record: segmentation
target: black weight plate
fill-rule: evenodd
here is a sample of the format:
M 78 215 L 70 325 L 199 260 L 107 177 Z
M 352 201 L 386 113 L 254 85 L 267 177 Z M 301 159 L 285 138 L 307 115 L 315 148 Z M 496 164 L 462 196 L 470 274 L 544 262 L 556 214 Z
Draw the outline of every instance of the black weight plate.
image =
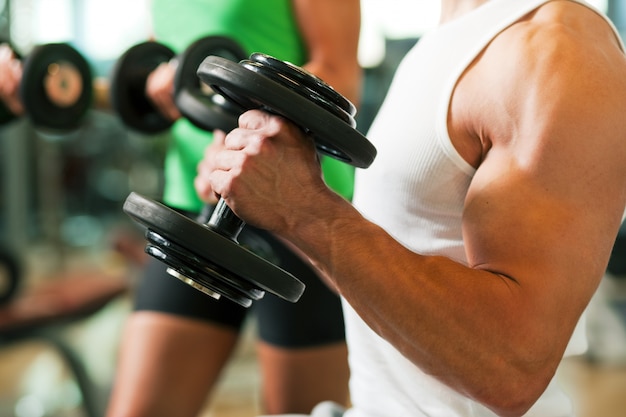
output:
M 9 109 L 4 103 L 0 102 L 0 127 L 11 122 L 12 121 L 16 119 L 16 115 L 12 113 Z
M 247 298 L 257 300 L 263 297 L 264 292 L 245 281 L 232 276 L 228 271 L 222 269 L 219 265 L 209 264 L 205 261 L 197 256 L 190 250 L 166 238 L 151 230 L 147 230 L 146 237 L 153 247 L 157 247 L 164 253 L 173 258 L 180 260 L 184 260 L 184 266 L 180 268 L 173 263 L 172 266 L 176 266 L 180 269 L 192 268 L 196 271 L 198 275 L 211 275 L 218 276 L 225 286 L 231 289 L 233 293 L 242 294 Z
M 53 43 L 36 46 L 26 57 L 23 64 L 23 74 L 20 86 L 20 96 L 26 112 L 36 127 L 47 129 L 63 131 L 76 129 L 91 106 L 93 91 L 91 70 L 88 62 L 78 51 L 68 44 L 62 43 Z M 54 97 L 53 90 L 58 92 L 58 97 Z
M 265 292 L 253 286 L 246 281 L 233 276 L 227 271 L 222 270 L 218 265 L 210 264 L 205 260 L 198 257 L 186 249 L 148 229 L 146 236 L 149 242 L 146 248 L 147 253 L 160 260 L 181 275 L 176 277 L 195 288 L 212 296 L 215 292 L 245 307 L 249 307 L 253 300 L 259 300 L 264 296 Z
M 242 111 L 235 111 L 235 109 L 230 110 L 217 101 L 222 97 L 215 97 L 215 98 L 200 94 L 195 94 L 188 90 L 184 90 L 175 95 L 175 103 L 181 114 L 194 124 L 198 128 L 208 131 L 212 131 L 218 129 L 225 132 L 229 132 L 238 126 L 238 118 Z
M 376 155 L 376 149 L 363 135 L 351 126 L 313 102 L 288 88 L 270 79 L 223 58 L 211 56 L 205 59 L 199 68 L 198 75 L 201 80 L 229 99 L 248 109 L 259 108 L 284 116 L 311 134 L 320 152 L 360 168 L 367 168 L 373 161 Z
M 155 134 L 166 130 L 172 126 L 173 122 L 162 115 L 152 104 L 145 95 L 145 86 L 148 75 L 159 65 L 165 62 L 169 62 L 175 55 L 174 51 L 165 45 L 157 42 L 149 41 L 137 44 L 130 48 L 116 61 L 111 74 L 110 94 L 111 106 L 126 126 L 137 131 L 148 134 Z
M 240 246 L 235 242 L 204 226 L 197 223 L 159 203 L 145 198 L 134 192 L 127 197 L 123 207 L 124 212 L 136 221 L 162 236 L 166 239 L 190 251 L 196 256 L 210 265 L 218 265 L 221 271 L 227 271 L 231 276 L 238 277 L 250 284 L 275 295 L 288 301 L 296 302 L 304 291 L 305 285 L 291 274 L 274 265 Z
M 14 253 L 3 247 L 0 247 L 0 281 L 6 281 L 2 283 L 2 289 L 0 292 L 0 306 L 11 300 L 14 295 L 17 291 L 20 285 L 21 275 L 21 266 L 19 261 Z
M 203 87 L 197 75 L 197 68 L 207 56 L 214 55 L 237 62 L 247 57 L 246 52 L 237 42 L 230 38 L 222 36 L 207 36 L 196 41 L 185 50 L 178 58 L 178 66 L 174 81 L 175 101 L 180 112 L 184 116 L 199 128 L 209 131 L 219 129 L 228 132 L 237 126 L 238 117 L 242 110 L 228 102 L 209 88 L 205 87 L 208 91 L 203 91 Z
M 356 127 L 356 122 L 350 114 L 318 91 L 306 86 L 295 78 L 288 76 L 282 72 L 277 72 L 275 68 L 269 67 L 259 62 L 247 60 L 239 62 L 241 66 L 251 71 L 255 72 L 276 82 L 296 93 L 313 102 L 352 127 Z
M 344 96 L 340 94 L 324 81 L 315 75 L 300 67 L 294 65 L 288 62 L 279 60 L 271 56 L 260 53 L 253 53 L 250 57 L 250 61 L 259 63 L 264 66 L 272 68 L 276 73 L 284 74 L 294 81 L 312 91 L 318 93 L 331 102 L 334 103 L 351 116 L 355 116 L 357 111 L 356 107 L 348 100 Z

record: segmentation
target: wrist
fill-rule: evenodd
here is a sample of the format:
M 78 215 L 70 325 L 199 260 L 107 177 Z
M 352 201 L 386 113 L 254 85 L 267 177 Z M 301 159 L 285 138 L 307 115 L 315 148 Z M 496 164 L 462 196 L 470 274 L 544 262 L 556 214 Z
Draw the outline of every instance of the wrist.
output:
M 341 235 L 343 229 L 353 222 L 354 217 L 359 214 L 345 198 L 328 189 L 324 192 L 310 198 L 306 207 L 299 207 L 297 215 L 293 216 L 294 221 L 288 225 L 284 231 L 279 234 L 300 248 L 312 258 L 318 260 L 331 258 L 333 242 Z

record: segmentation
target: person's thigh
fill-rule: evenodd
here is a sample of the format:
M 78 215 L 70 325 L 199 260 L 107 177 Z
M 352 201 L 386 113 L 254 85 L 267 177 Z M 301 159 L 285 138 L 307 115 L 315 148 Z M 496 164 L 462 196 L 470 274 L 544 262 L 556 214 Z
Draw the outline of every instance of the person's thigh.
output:
M 349 377 L 349 370 L 347 360 L 347 349 L 345 343 L 340 342 L 330 345 L 326 345 L 307 348 L 289 349 L 281 348 L 259 341 L 258 348 L 259 361 L 262 378 L 261 394 L 263 411 L 270 414 L 291 413 L 309 413 L 316 404 L 325 400 L 331 400 L 346 406 L 349 399 L 348 383 Z
M 223 297 L 218 300 L 214 299 L 171 275 L 167 271 L 167 265 L 151 257 L 146 266 L 143 274 L 134 292 L 134 309 L 138 311 L 145 310 L 172 314 L 177 316 L 200 320 L 209 323 L 229 327 L 239 332 L 242 327 L 249 310 Z
M 118 417 L 141 415 L 160 416 L 196 416 L 201 409 L 211 388 L 215 383 L 224 365 L 232 353 L 238 338 L 238 332 L 228 327 L 213 325 L 198 320 L 166 313 L 142 310 L 133 312 L 127 320 L 119 353 L 117 370 L 107 415 Z
M 138 415 L 191 417 L 197 415 L 235 347 L 248 310 L 226 299 L 215 300 L 167 273 L 165 264 L 151 257 L 134 292 L 134 310 L 127 321 L 121 344 L 116 378 L 108 409 L 108 416 L 120 417 Z

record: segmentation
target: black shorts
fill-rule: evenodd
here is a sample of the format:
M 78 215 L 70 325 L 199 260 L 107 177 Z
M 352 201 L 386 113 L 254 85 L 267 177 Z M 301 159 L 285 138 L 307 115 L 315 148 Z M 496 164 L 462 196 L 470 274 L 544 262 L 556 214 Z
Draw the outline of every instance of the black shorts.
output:
M 239 331 L 249 313 L 256 315 L 260 339 L 267 343 L 284 348 L 296 348 L 311 347 L 345 341 L 344 324 L 340 298 L 325 285 L 311 266 L 296 255 L 269 233 L 247 225 L 241 233 L 238 239 L 242 245 L 251 246 L 256 253 L 291 273 L 306 285 L 304 293 L 298 302 L 292 303 L 268 293 L 260 300 L 254 302 L 250 308 L 245 308 L 223 297 L 216 300 L 167 273 L 165 264 L 151 258 L 135 292 L 135 310 L 153 310 L 193 318 L 231 327 Z

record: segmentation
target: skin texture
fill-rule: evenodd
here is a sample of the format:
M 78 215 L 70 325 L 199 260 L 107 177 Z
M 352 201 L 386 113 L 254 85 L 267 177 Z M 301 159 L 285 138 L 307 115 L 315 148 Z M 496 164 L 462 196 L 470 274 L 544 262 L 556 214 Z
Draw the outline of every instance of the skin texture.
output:
M 24 111 L 23 106 L 19 97 L 19 86 L 22 74 L 22 67 L 21 63 L 16 57 L 9 44 L 0 44 L 0 80 L 3 80 L 0 84 L 0 99 L 11 112 L 16 115 L 22 115 Z
M 107 414 L 111 417 L 166 416 L 193 416 L 198 414 L 238 341 L 238 333 L 233 330 L 194 320 L 155 312 L 142 311 L 132 313 L 126 324 L 120 354 L 117 376 Z M 307 413 L 319 402 L 330 399 L 342 404 L 348 401 L 348 379 L 347 350 L 345 342 L 310 348 L 286 349 L 259 341 L 257 350 L 262 376 L 262 411 L 269 414 L 288 413 Z M 357 59 L 357 50 L 360 25 L 360 8 L 358 0 L 294 0 L 293 5 L 309 54 L 309 59 L 305 67 L 322 78 L 355 103 L 359 100 L 361 72 Z M 149 77 L 146 91 L 163 114 L 173 119 L 181 117 L 172 100 L 174 67 L 165 63 Z M 198 183 L 201 197 L 208 203 L 215 199 L 209 183 L 200 179 Z M 205 154 L 211 159 L 214 147 L 210 146 Z M 224 132 L 215 132 L 215 138 L 224 137 Z
M 601 17 L 583 6 L 567 1 L 552 1 L 518 21 L 495 38 L 464 73 L 454 92 L 448 116 L 448 129 L 455 148 L 477 170 L 466 197 L 462 226 L 469 265 L 463 265 L 441 256 L 424 256 L 406 249 L 381 228 L 362 217 L 356 209 L 325 186 L 311 141 L 286 120 L 257 111 L 246 112 L 240 119 L 240 127 L 224 138 L 223 150 L 213 157 L 213 169 L 207 175 L 212 190 L 223 197 L 234 212 L 248 223 L 270 230 L 299 247 L 335 286 L 369 326 L 424 371 L 502 416 L 522 416 L 535 402 L 554 375 L 575 326 L 604 273 L 626 203 L 626 124 L 626 61 L 613 32 Z M 443 1 L 443 22 L 459 17 L 483 1 Z M 382 276 L 394 276 L 394 285 L 387 285 Z

